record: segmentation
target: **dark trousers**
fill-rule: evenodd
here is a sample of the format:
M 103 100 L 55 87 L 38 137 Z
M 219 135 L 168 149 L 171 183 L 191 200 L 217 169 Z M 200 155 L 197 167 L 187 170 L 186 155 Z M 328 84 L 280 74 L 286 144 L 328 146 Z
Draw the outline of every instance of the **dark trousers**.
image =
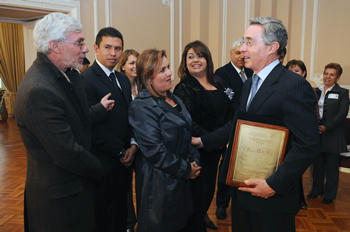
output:
M 236 197 L 233 197 L 231 202 L 232 220 L 232 232 L 292 232 L 296 232 L 295 225 L 295 219 L 296 213 L 277 213 L 257 212 L 253 212 L 245 210 L 239 203 Z
M 127 194 L 130 187 L 130 183 L 132 179 L 132 169 L 119 166 L 112 171 L 112 173 L 106 176 L 100 181 L 95 183 L 94 188 L 94 200 L 95 222 L 95 232 L 126 232 L 128 210 L 127 207 Z
M 219 182 L 217 184 L 218 188 L 217 189 L 216 200 L 217 208 L 221 208 L 226 209 L 229 205 L 230 199 L 229 190 L 230 186 Z M 219 170 L 219 175 L 220 177 L 222 165 L 223 161 L 223 159 L 222 158 L 220 163 Z
M 192 179 L 192 184 L 193 202 L 194 212 L 188 220 L 186 227 L 183 231 L 199 232 L 206 231 L 206 228 L 204 224 L 204 217 L 211 204 L 215 191 L 216 180 L 217 174 L 218 164 L 220 157 L 221 152 L 218 150 L 211 153 L 204 152 L 204 149 L 200 149 L 199 151 L 201 155 L 201 171 L 200 176 L 193 180 Z
M 312 194 L 319 195 L 324 193 L 324 198 L 332 200 L 336 198 L 338 188 L 339 180 L 339 153 L 321 153 L 316 158 L 313 163 L 314 164 L 313 175 L 313 183 Z M 324 186 L 325 179 L 326 177 L 326 183 Z

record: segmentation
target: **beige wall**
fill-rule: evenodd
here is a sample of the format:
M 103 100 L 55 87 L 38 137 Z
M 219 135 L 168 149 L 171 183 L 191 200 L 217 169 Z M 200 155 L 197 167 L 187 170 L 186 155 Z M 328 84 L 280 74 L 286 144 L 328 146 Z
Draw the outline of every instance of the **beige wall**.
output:
M 112 26 L 120 30 L 124 36 L 125 44 L 125 49 L 132 48 L 141 52 L 148 48 L 166 49 L 174 78 L 174 85 L 178 84 L 177 71 L 183 47 L 189 42 L 198 39 L 206 43 L 212 52 L 215 68 L 218 68 L 229 61 L 229 51 L 231 43 L 236 39 L 242 37 L 247 26 L 249 18 L 261 16 L 273 16 L 283 21 L 289 33 L 288 52 L 285 62 L 292 59 L 303 59 L 308 69 L 308 79 L 313 86 L 320 85 L 322 76 L 323 68 L 328 62 L 337 62 L 341 64 L 344 70 L 339 84 L 350 89 L 350 47 L 348 43 L 350 32 L 348 25 L 350 21 L 350 0 L 181 0 L 165 1 L 171 6 L 163 5 L 161 0 L 71 0 L 65 11 L 78 18 L 83 25 L 86 39 L 90 52 L 87 56 L 92 62 L 95 58 L 93 47 L 96 33 L 101 27 Z M 36 0 L 39 8 L 46 1 L 51 9 L 55 9 L 56 2 L 60 7 L 65 0 Z M 29 1 L 22 0 L 26 4 L 32 4 L 35 0 Z M 32 48 L 27 48 L 26 53 L 33 53 Z M 174 21 L 170 21 L 173 12 Z M 34 56 L 26 54 L 28 58 Z

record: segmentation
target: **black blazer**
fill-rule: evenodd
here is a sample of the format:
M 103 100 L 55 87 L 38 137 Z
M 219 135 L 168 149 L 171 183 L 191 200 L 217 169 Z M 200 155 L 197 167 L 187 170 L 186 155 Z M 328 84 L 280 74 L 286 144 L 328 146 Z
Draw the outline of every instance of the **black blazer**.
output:
M 288 149 L 286 153 L 284 162 L 274 174 L 266 180 L 268 184 L 277 193 L 269 199 L 265 199 L 253 196 L 250 193 L 239 191 L 236 187 L 234 191 L 240 204 L 248 210 L 258 212 L 274 212 L 295 213 L 299 211 L 300 205 L 300 201 L 301 185 L 299 179 L 318 154 L 319 150 L 319 136 L 317 118 L 315 109 L 316 99 L 314 91 L 308 82 L 299 75 L 288 70 L 279 63 L 267 77 L 256 94 L 250 105 L 248 112 L 282 121 L 283 121 L 290 131 L 290 136 Z M 216 141 L 218 146 L 228 140 L 229 132 L 232 126 L 232 122 L 212 133 L 202 137 L 202 141 L 205 146 Z M 252 82 L 251 77 L 243 85 L 239 111 L 246 111 L 246 106 Z
M 337 84 L 335 85 L 325 96 L 323 112 L 323 118 L 321 122 L 326 128 L 326 132 L 321 134 L 320 150 L 321 152 L 334 153 L 347 152 L 346 136 L 345 129 L 343 123 L 348 114 L 349 108 L 349 90 L 342 88 Z M 317 87 L 317 95 L 320 99 L 321 94 L 322 94 L 321 90 Z
M 25 226 L 30 231 L 93 231 L 94 223 L 92 180 L 99 180 L 103 175 L 103 167 L 95 156 L 90 153 L 91 139 L 91 118 L 83 84 L 79 76 L 71 77 L 70 84 L 61 72 L 45 55 L 38 53 L 38 57 L 25 75 L 18 89 L 14 108 L 16 121 L 19 127 L 22 139 L 27 151 L 27 172 L 25 192 Z M 101 115 L 108 113 L 101 104 L 98 104 L 92 109 L 97 109 Z
M 222 78 L 223 82 L 223 87 L 232 89 L 234 93 L 232 100 L 232 107 L 235 109 L 239 108 L 238 107 L 239 99 L 240 99 L 243 82 L 239 74 L 230 62 L 229 63 L 219 68 L 215 71 L 215 75 L 216 75 Z M 248 79 L 252 76 L 253 72 L 251 69 L 245 68 L 244 67 L 244 71 Z
M 112 169 L 117 166 L 123 166 L 117 156 L 122 149 L 126 149 L 130 147 L 130 140 L 132 136 L 132 129 L 128 121 L 128 112 L 130 103 L 132 99 L 131 96 L 131 87 L 129 79 L 125 75 L 118 72 L 115 72 L 118 77 L 119 82 L 123 91 L 121 95 L 105 73 L 96 62 L 81 74 L 85 87 L 87 97 L 90 105 L 93 105 L 100 101 L 107 93 L 112 93 L 110 99 L 115 100 L 115 104 L 113 110 L 109 112 L 109 117 L 105 120 L 93 126 L 92 131 L 92 153 L 96 155 L 104 167 L 106 174 L 109 174 Z

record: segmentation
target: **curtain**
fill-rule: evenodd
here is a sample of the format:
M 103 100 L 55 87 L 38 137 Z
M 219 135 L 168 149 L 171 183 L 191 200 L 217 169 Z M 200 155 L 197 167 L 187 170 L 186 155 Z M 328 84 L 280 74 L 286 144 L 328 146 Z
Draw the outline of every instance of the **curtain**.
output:
M 10 95 L 10 104 L 11 105 L 7 106 L 9 115 L 14 115 L 14 105 L 17 89 L 25 73 L 24 41 L 23 32 L 23 24 L 1 23 L 0 21 L 0 74 L 3 83 L 6 87 L 7 91 Z

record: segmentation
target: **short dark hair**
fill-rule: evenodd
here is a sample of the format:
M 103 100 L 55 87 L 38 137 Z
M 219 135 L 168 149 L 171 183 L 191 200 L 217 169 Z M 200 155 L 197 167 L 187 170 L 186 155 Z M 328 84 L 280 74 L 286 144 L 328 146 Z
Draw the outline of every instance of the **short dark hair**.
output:
M 95 44 L 99 47 L 102 40 L 102 37 L 111 37 L 115 38 L 116 37 L 121 39 L 122 43 L 122 47 L 124 47 L 124 43 L 122 34 L 116 29 L 112 27 L 104 27 L 106 28 L 102 28 L 98 33 L 96 37 Z
M 188 51 L 192 48 L 196 54 L 201 54 L 206 59 L 207 63 L 206 71 L 207 77 L 208 82 L 213 85 L 215 85 L 214 74 L 214 67 L 210 50 L 209 49 L 204 43 L 198 40 L 196 40 L 186 45 L 183 52 L 181 62 L 178 70 L 178 74 L 181 81 L 187 78 L 190 74 L 186 66 L 186 59 Z
M 290 60 L 287 64 L 286 67 L 288 70 L 290 66 L 294 66 L 296 65 L 300 67 L 300 69 L 304 72 L 305 70 L 305 74 L 304 78 L 306 79 L 307 75 L 307 70 L 305 65 L 303 61 L 299 60 L 292 59 L 294 60 Z
M 340 64 L 336 63 L 330 63 L 326 65 L 324 69 L 325 70 L 330 68 L 331 69 L 335 69 L 337 72 L 338 77 L 340 77 L 343 71 L 343 70 Z
M 83 61 L 83 65 L 90 64 L 90 61 L 85 57 Z

